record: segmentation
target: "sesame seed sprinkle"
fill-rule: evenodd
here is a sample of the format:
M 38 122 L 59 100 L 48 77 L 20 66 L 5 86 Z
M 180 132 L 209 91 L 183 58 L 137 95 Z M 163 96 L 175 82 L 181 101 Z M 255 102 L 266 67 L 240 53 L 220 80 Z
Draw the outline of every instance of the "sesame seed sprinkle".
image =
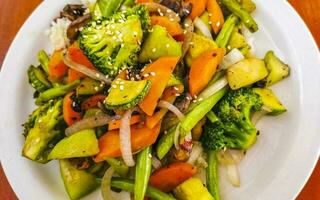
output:
M 178 91 L 179 89 L 179 87 L 178 89 L 175 85 L 174 88 L 174 90 Z
M 176 93 L 175 96 L 180 96 L 180 93 Z
M 124 90 L 124 86 L 122 85 L 120 85 L 120 89 L 121 91 Z
M 156 52 L 156 50 L 158 49 L 154 48 L 153 47 L 152 52 Z
M 113 89 L 117 88 L 117 85 L 112 85 L 112 88 L 115 88 Z
M 154 72 L 150 72 L 151 77 L 152 76 L 155 76 L 157 74 Z
M 144 78 L 149 77 L 149 74 L 147 73 L 142 76 L 146 77 Z
M 170 44 L 166 44 L 166 48 L 169 48 L 170 46 Z
M 221 23 L 219 22 L 217 22 L 216 25 L 218 27 L 220 27 Z

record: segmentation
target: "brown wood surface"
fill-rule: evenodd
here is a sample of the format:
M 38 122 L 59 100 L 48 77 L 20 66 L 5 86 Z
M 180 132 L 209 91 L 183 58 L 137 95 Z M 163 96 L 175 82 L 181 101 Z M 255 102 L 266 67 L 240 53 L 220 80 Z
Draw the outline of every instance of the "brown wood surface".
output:
M 25 20 L 41 1 L 42 0 L 0 0 L 1 5 L 0 8 L 0 66 L 1 66 L 6 53 L 15 35 Z M 320 46 L 320 0 L 289 0 L 289 1 L 302 17 L 308 26 L 311 31 L 317 42 L 318 46 Z M 320 162 L 318 162 L 317 166 L 308 182 L 300 194 L 297 199 L 300 200 L 320 200 Z M 0 165 L 0 200 L 16 200 L 17 198 L 14 193 L 10 186 Z

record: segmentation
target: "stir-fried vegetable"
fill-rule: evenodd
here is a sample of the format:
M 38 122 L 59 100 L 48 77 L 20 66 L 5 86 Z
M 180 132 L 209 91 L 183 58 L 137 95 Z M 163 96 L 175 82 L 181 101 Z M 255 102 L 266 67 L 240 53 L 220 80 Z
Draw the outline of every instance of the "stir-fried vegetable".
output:
M 288 111 L 273 91 L 267 87 L 277 83 L 290 75 L 290 67 L 270 50 L 263 59 L 255 55 L 254 32 L 258 31 L 258 26 L 251 14 L 257 7 L 252 0 L 137 0 L 85 0 L 83 4 L 67 4 L 56 19 L 58 22 L 67 21 L 63 38 L 50 34 L 50 39 L 63 42 L 60 48 L 52 52 L 38 51 L 38 62 L 28 68 L 27 73 L 29 82 L 35 90 L 34 97 L 38 108 L 33 111 L 23 125 L 23 134 L 25 138 L 22 155 L 31 160 L 41 163 L 46 163 L 53 159 L 59 159 L 61 176 L 70 199 L 79 199 L 90 193 L 100 185 L 103 200 L 125 199 L 186 200 L 219 200 L 219 164 L 226 168 L 227 177 L 233 186 L 240 187 L 240 177 L 237 165 L 244 158 L 245 153 L 255 144 L 259 131 L 255 125 L 261 117 L 278 115 Z

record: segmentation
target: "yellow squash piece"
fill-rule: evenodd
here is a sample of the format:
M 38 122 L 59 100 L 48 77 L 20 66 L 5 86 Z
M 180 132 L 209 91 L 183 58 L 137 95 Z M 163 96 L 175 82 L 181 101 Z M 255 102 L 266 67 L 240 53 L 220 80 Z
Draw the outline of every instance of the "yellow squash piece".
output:
M 190 178 L 178 186 L 174 189 L 174 193 L 176 197 L 180 200 L 214 200 L 214 199 L 209 192 L 206 187 L 204 187 L 200 179 L 196 178 Z
M 265 88 L 254 88 L 254 92 L 260 96 L 262 100 L 263 104 L 266 108 L 270 110 L 270 112 L 268 112 L 268 115 L 278 115 L 283 113 L 286 112 L 286 109 L 279 100 L 276 96 L 271 89 Z
M 229 84 L 230 88 L 233 90 L 239 89 L 239 88 L 248 86 L 263 79 L 268 75 L 268 71 L 266 68 L 264 61 L 256 58 L 247 58 L 249 59 L 244 59 L 233 65 L 228 68 L 227 73 L 227 77 Z

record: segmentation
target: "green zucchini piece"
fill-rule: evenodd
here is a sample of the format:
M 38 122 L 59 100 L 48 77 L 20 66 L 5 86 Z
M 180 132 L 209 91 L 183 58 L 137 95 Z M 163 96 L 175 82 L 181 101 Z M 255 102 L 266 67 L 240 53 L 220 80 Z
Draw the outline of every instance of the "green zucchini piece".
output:
M 38 59 L 42 68 L 48 76 L 49 72 L 49 64 L 50 58 L 47 53 L 44 50 L 40 50 L 38 53 Z
M 87 78 L 82 79 L 80 84 L 76 89 L 77 96 L 78 95 L 91 95 L 95 94 L 99 92 L 104 89 L 104 84 L 103 84 L 99 81 L 86 77 Z
M 267 87 L 272 85 L 284 79 L 289 76 L 290 72 L 290 69 L 288 65 L 283 62 L 275 55 L 273 51 L 268 51 L 265 56 L 264 60 L 266 64 L 266 66 L 269 72 L 269 74 L 266 78 L 266 79 L 262 81 L 262 85 Z
M 242 34 L 238 32 L 238 28 L 235 28 L 233 31 L 228 43 L 227 48 L 227 50 L 231 50 L 235 48 L 240 49 L 248 45 L 245 38 Z
M 268 71 L 266 68 L 264 61 L 256 58 L 247 58 L 249 59 L 244 59 L 233 65 L 228 68 L 227 73 L 227 78 L 231 89 L 234 90 L 251 85 L 252 84 L 264 79 L 268 75 Z
M 99 151 L 98 141 L 96 137 L 95 133 L 93 129 L 88 129 L 77 132 L 72 135 L 61 140 L 52 150 L 48 156 L 49 159 L 63 159 L 68 158 L 85 157 L 92 156 L 98 153 Z
M 268 112 L 268 115 L 279 115 L 287 111 L 286 110 L 286 109 L 279 100 L 276 96 L 271 89 L 265 88 L 254 88 L 254 92 L 260 96 L 262 100 L 264 106 L 270 110 L 270 112 Z
M 100 185 L 94 175 L 90 174 L 83 170 L 79 170 L 74 166 L 66 159 L 63 160 L 59 160 L 60 170 L 61 176 L 63 180 L 66 190 L 71 200 L 76 200 L 90 193 L 94 190 Z
M 169 87 L 183 84 L 182 80 L 176 77 L 175 75 L 171 74 L 168 82 L 166 86 L 167 87 Z
M 41 69 L 34 67 L 36 66 L 31 65 L 29 68 L 27 73 L 28 73 L 29 82 L 33 88 L 35 88 L 38 92 L 42 92 L 52 87 L 52 86 L 48 80 L 47 81 L 46 76 L 44 73 Z
M 105 101 L 105 105 L 107 109 L 110 109 L 125 110 L 133 107 L 143 100 L 144 98 L 147 94 L 151 86 L 151 81 L 147 80 L 137 81 L 135 81 L 115 80 L 112 84 L 109 95 L 107 97 Z
M 143 45 L 142 48 L 141 52 L 139 56 L 139 61 L 143 63 L 148 62 L 152 59 L 152 61 L 164 56 L 181 56 L 182 54 L 182 47 L 181 49 L 182 44 L 178 42 L 168 34 L 165 28 L 161 26 L 157 25 L 155 25 L 152 32 L 150 32 Z

